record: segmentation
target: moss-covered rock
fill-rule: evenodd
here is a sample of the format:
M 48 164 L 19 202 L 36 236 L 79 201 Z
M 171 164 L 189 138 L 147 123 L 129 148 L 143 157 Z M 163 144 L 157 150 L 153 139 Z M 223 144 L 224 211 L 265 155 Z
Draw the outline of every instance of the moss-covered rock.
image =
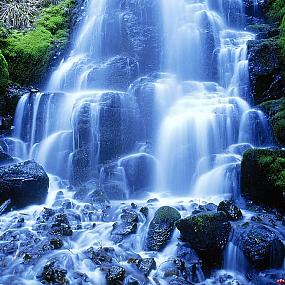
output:
M 280 52 L 277 40 L 273 39 L 267 39 L 265 40 L 252 40 L 248 42 L 248 49 L 249 71 L 250 82 L 251 92 L 255 103 L 258 104 L 268 100 L 277 99 L 282 98 L 284 90 L 284 85 L 280 70 L 280 61 L 278 56 Z
M 44 76 L 47 72 L 50 64 L 57 51 L 63 48 L 67 44 L 71 19 L 71 10 L 74 5 L 74 0 L 63 0 L 57 5 L 51 5 L 41 11 L 35 24 L 33 29 L 22 31 L 13 30 L 0 35 L 0 47 L 8 63 L 9 74 L 12 81 L 23 85 L 38 84 L 42 81 Z
M 4 93 L 5 94 L 7 86 L 8 86 L 9 78 L 8 65 L 0 49 L 0 95 L 1 97 Z
M 174 208 L 167 206 L 165 206 L 158 209 L 155 214 L 153 219 L 150 224 L 148 231 L 147 238 L 147 243 L 146 245 L 148 250 L 158 251 L 163 249 L 171 237 L 173 233 L 175 226 L 175 222 L 179 220 L 181 217 L 180 213 Z
M 241 211 L 239 207 L 231 200 L 225 200 L 219 203 L 217 210 L 220 211 L 221 211 L 225 212 L 229 220 L 234 221 L 238 221 L 236 220 L 242 219 L 243 216 Z
M 269 121 L 273 131 L 273 134 L 277 143 L 281 145 L 285 145 L 285 98 L 280 98 L 282 99 L 268 101 L 261 104 L 260 103 L 260 107 L 264 113 L 268 116 Z
M 245 152 L 241 165 L 241 190 L 243 195 L 257 203 L 261 203 L 273 207 L 284 209 L 285 203 L 285 151 L 281 150 L 257 149 L 253 149 Z
M 193 215 L 180 220 L 176 223 L 176 227 L 177 227 L 181 234 L 182 239 L 189 243 L 192 248 L 197 251 L 197 252 L 207 263 L 219 261 L 221 257 L 222 252 L 227 243 L 231 229 L 231 225 L 226 214 L 223 212 L 209 212 L 204 214 Z

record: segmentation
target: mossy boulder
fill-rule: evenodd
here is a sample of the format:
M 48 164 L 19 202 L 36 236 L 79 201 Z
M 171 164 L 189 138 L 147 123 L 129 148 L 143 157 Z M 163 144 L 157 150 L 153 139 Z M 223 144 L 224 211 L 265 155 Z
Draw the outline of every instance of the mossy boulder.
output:
M 9 81 L 9 77 L 8 66 L 7 62 L 4 57 L 0 49 L 0 96 L 2 96 L 6 93 L 6 89 L 8 85 Z
M 282 99 L 268 101 L 261 104 L 260 103 L 260 107 L 264 113 L 266 113 L 267 116 L 271 125 L 274 137 L 277 143 L 281 145 L 285 145 L 285 98 L 280 98 Z
M 190 216 L 180 220 L 176 224 L 176 226 L 180 232 L 182 240 L 187 241 L 190 245 L 206 263 L 216 262 L 220 260 L 223 250 L 227 243 L 231 230 L 231 225 L 225 212 L 208 212 L 208 213 L 204 213 Z
M 239 207 L 231 200 L 225 200 L 221 202 L 220 203 L 217 210 L 225 212 L 229 220 L 234 221 L 236 221 L 242 219 L 243 216 L 241 211 Z
M 277 99 L 283 96 L 284 88 L 284 83 L 281 74 L 280 67 L 279 52 L 280 54 L 279 46 L 277 40 L 271 39 L 267 39 L 265 40 L 252 40 L 247 42 L 248 48 L 249 74 L 251 91 L 253 99 L 256 104 L 259 104 L 268 100 Z
M 261 203 L 269 206 L 284 209 L 285 203 L 285 150 L 256 149 L 245 151 L 241 165 L 241 190 L 243 195 L 247 198 L 252 200 L 257 203 Z
M 175 222 L 179 220 L 181 217 L 180 213 L 175 209 L 171 207 L 167 206 L 163 206 L 156 211 L 154 217 L 150 223 L 147 235 L 147 239 L 146 244 L 147 250 L 156 251 L 162 250 L 170 239 L 174 231 L 175 227 Z
M 11 30 L 1 34 L 0 41 L 0 48 L 8 63 L 8 68 L 11 80 L 22 85 L 40 84 L 48 71 L 50 65 L 57 52 L 65 47 L 68 41 L 71 18 L 71 10 L 74 5 L 74 0 L 61 0 L 58 5 L 51 5 L 41 11 L 32 29 L 21 31 L 23 30 Z

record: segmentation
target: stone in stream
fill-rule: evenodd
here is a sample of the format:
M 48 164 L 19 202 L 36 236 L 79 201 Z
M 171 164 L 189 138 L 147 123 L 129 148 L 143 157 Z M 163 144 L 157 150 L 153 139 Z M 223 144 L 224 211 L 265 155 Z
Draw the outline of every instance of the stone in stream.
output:
M 277 268 L 283 265 L 285 254 L 285 250 L 284 245 L 281 240 L 274 231 L 263 225 L 259 225 L 249 224 L 245 229 L 241 229 L 238 239 L 238 245 L 244 254 L 255 268 L 262 269 L 273 268 Z
M 221 256 L 223 250 L 227 243 L 231 230 L 231 225 L 226 214 L 223 212 L 208 212 L 205 213 L 194 215 L 181 219 L 177 223 L 176 221 L 176 226 L 180 232 L 182 240 L 188 242 L 191 246 L 206 262 L 217 261 Z
M 41 273 L 36 277 L 44 284 L 59 284 L 63 285 L 65 284 L 69 284 L 67 277 L 66 279 L 67 271 L 64 269 L 62 269 L 54 264 L 57 262 L 53 261 L 50 261 L 52 262 L 48 262 L 44 267 Z
M 45 171 L 40 165 L 33 161 L 27 161 L 19 163 L 0 167 L 0 204 L 1 204 L 10 199 L 11 203 L 10 207 L 14 207 L 19 209 L 28 206 L 35 204 L 43 204 L 47 196 L 49 184 L 49 179 Z
M 229 200 L 225 200 L 221 202 L 220 203 L 217 210 L 225 212 L 229 220 L 234 221 L 236 221 L 242 219 L 243 216 L 241 211 L 239 207 L 236 205 L 235 205 L 233 201 Z
M 148 250 L 155 251 L 159 251 L 163 249 L 166 245 L 169 240 L 170 240 L 175 228 L 175 222 L 179 220 L 181 217 L 180 213 L 175 209 L 169 206 L 165 206 L 158 209 L 155 214 L 149 226 L 147 237 L 146 246 Z
M 122 283 L 125 278 L 126 272 L 124 268 L 119 266 L 112 266 L 112 267 L 108 269 L 108 271 L 106 275 L 107 284 L 109 285 L 113 285 L 122 284 Z
M 145 276 L 148 276 L 152 270 L 156 269 L 156 263 L 154 258 L 144 258 L 136 259 L 132 258 L 128 260 L 128 263 L 133 264 L 135 264 L 138 270 L 142 272 Z

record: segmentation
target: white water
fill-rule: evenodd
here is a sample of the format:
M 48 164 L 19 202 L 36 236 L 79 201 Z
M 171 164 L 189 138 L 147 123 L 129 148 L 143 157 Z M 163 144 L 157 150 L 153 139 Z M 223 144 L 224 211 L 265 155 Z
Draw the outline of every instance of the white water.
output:
M 30 96 L 23 96 L 18 105 L 15 121 L 15 130 L 13 138 L 5 138 L 4 142 L 9 153 L 22 159 L 36 159 L 51 175 L 52 182 L 46 204 L 55 207 L 57 192 L 62 190 L 64 199 L 70 199 L 73 204 L 68 213 L 79 214 L 83 230 L 75 230 L 72 237 L 64 239 L 63 250 L 53 251 L 38 260 L 37 265 L 23 267 L 20 252 L 10 263 L 0 280 L 4 284 L 40 284 L 35 278 L 49 258 L 59 259 L 62 268 L 68 268 L 68 278 L 73 280 L 72 273 L 77 270 L 88 275 L 91 284 L 105 284 L 105 272 L 100 271 L 83 253 L 89 247 L 111 246 L 115 248 L 118 262 L 127 268 L 127 274 L 138 274 L 127 262 L 127 251 L 139 254 L 143 257 L 154 257 L 158 267 L 177 252 L 177 230 L 169 244 L 162 253 L 146 252 L 144 244 L 148 225 L 156 209 L 161 206 L 170 205 L 178 208 L 182 216 L 188 216 L 201 204 L 208 202 L 217 203 L 226 197 L 240 198 L 239 187 L 239 165 L 244 151 L 255 146 L 266 146 L 271 142 L 266 138 L 268 126 L 262 113 L 251 108 L 248 87 L 248 70 L 246 42 L 254 38 L 253 34 L 244 32 L 243 6 L 241 0 L 224 1 L 210 0 L 161 0 L 161 11 L 163 22 L 161 34 L 163 48 L 161 70 L 164 74 L 153 82 L 154 90 L 154 138 L 144 137 L 142 123 L 136 95 L 132 87 L 127 92 L 92 89 L 88 84 L 88 77 L 91 71 L 102 64 L 105 47 L 103 43 L 109 32 L 104 20 L 113 0 L 89 0 L 87 14 L 70 53 L 51 76 L 47 89 L 51 93 L 37 93 Z M 115 245 L 110 239 L 113 223 L 119 220 L 120 211 L 128 206 L 129 201 L 113 202 L 106 216 L 103 210 L 73 199 L 73 192 L 68 191 L 62 181 L 72 182 L 75 176 L 73 163 L 75 155 L 82 150 L 86 151 L 87 165 L 83 175 L 85 180 L 93 180 L 102 185 L 118 184 L 126 200 L 131 197 L 131 188 L 123 166 L 125 161 L 142 157 L 155 162 L 156 183 L 145 190 L 146 197 L 159 197 L 159 202 L 149 205 L 150 213 L 148 220 L 140 216 L 137 233 L 125 239 L 122 246 Z M 3 232 L 11 226 L 11 219 L 23 215 L 26 221 L 24 229 L 31 229 L 43 206 L 35 206 L 22 211 L 10 213 L 0 218 L 0 228 Z M 230 242 L 227 252 L 225 270 L 241 271 L 237 249 Z M 112 148 L 107 148 L 108 157 L 104 160 L 104 147 L 126 141 L 127 147 L 111 154 Z M 154 285 L 156 277 L 163 284 L 167 282 L 154 270 L 147 281 Z M 109 140 L 102 140 L 103 131 L 121 131 Z M 134 1 L 139 15 L 144 16 L 144 1 Z M 109 121 L 99 120 L 107 110 L 114 117 Z M 204 281 L 203 271 L 198 267 L 197 277 L 199 282 Z M 100 164 L 112 160 L 115 170 L 108 172 L 109 165 Z M 153 152 L 146 151 L 148 140 L 152 140 Z M 135 201 L 140 206 L 147 205 L 142 200 Z M 205 284 L 213 284 L 209 278 Z M 132 135 L 138 131 L 141 136 Z M 91 227 L 96 221 L 96 228 Z M 123 14 L 118 18 L 122 20 Z

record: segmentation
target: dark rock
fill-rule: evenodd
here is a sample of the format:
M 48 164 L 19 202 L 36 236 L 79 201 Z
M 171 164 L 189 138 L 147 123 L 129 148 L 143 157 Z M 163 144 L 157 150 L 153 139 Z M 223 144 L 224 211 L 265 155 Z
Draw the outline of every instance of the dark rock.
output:
M 1 150 L 0 151 L 0 166 L 16 163 L 18 161 L 12 157 L 8 154 Z
M 52 238 L 51 240 L 50 238 L 50 243 L 54 249 L 60 249 L 63 245 L 63 241 L 59 238 Z
M 281 284 L 285 283 L 281 280 L 285 280 L 285 271 L 283 270 L 266 270 L 268 271 L 263 271 L 258 274 L 252 281 L 253 284 L 258 285 L 272 285 Z
M 285 179 L 283 174 L 285 167 L 285 151 L 281 150 L 257 149 L 245 151 L 241 165 L 241 190 L 243 195 L 247 198 L 252 200 L 256 203 L 261 203 L 273 207 L 284 209 L 285 205 Z
M 101 64 L 96 66 L 88 75 L 87 82 L 87 86 L 93 88 L 115 90 L 120 90 L 125 91 L 132 82 L 138 77 L 139 71 L 139 66 L 138 62 L 134 58 L 121 55 L 119 55 L 109 59 L 105 62 Z
M 38 276 L 36 277 L 44 284 L 69 284 L 69 283 L 66 277 L 67 273 L 67 271 L 58 267 L 55 266 L 55 261 L 51 261 L 53 262 L 48 262 L 44 267 L 42 273 Z
M 59 213 L 54 216 L 52 220 L 52 223 L 51 227 L 50 232 L 53 236 L 54 235 L 71 236 L 73 233 L 67 216 L 68 215 Z
M 169 258 L 168 260 L 160 265 L 158 269 L 158 273 L 163 279 L 167 279 L 171 277 L 176 277 L 187 278 L 187 272 L 186 268 L 185 263 L 183 260 L 175 258 Z
M 49 184 L 49 179 L 46 173 L 42 167 L 33 161 L 27 161 L 15 164 L 8 166 L 4 166 L 0 167 L 0 205 L 11 198 L 11 207 L 22 208 L 34 204 L 39 204 L 44 203 L 47 195 Z
M 285 250 L 284 245 L 280 239 L 275 232 L 264 226 L 260 225 L 249 225 L 240 233 L 238 241 L 238 247 L 242 250 L 244 254 L 255 267 L 259 269 L 263 269 L 270 268 L 279 267 L 283 265 L 285 254 Z
M 273 100 L 265 102 L 259 105 L 261 109 L 267 116 L 271 125 L 274 137 L 277 144 L 281 145 L 285 145 L 285 102 L 284 98 L 282 98 L 278 100 Z
M 248 25 L 246 28 L 247 31 L 257 34 L 256 38 L 257 40 L 273 38 L 274 37 L 279 36 L 280 31 L 279 29 L 267 24 L 258 24 L 256 25 Z
M 122 284 L 123 280 L 125 279 L 125 275 L 126 273 L 125 269 L 119 266 L 112 266 L 108 271 L 106 275 L 107 284 L 113 285 Z
M 175 225 L 174 227 L 175 222 L 179 220 L 181 217 L 180 213 L 175 209 L 171 207 L 165 206 L 158 209 L 155 214 L 149 226 L 147 235 L 146 246 L 148 250 L 157 251 L 162 250 L 170 239 L 174 231 Z
M 142 272 L 145 276 L 148 276 L 152 270 L 156 269 L 156 263 L 154 259 L 155 258 L 144 258 L 140 259 L 130 259 L 129 258 L 128 263 L 135 264 L 138 270 Z
M 140 210 L 140 212 L 145 216 L 143 217 L 147 218 L 149 213 L 149 208 L 147 207 L 142 207 Z
M 120 167 L 124 169 L 127 181 L 129 190 L 131 195 L 136 196 L 141 194 L 146 191 L 151 191 L 154 186 L 154 180 L 156 173 L 156 161 L 154 157 L 150 155 L 146 154 L 135 154 L 121 159 L 119 162 Z
M 121 216 L 121 220 L 124 222 L 136 222 L 137 224 L 138 220 L 138 213 L 137 215 L 136 211 L 128 209 L 126 209 L 122 210 L 123 214 Z
M 242 219 L 243 216 L 241 211 L 239 207 L 236 205 L 235 205 L 233 201 L 229 200 L 225 200 L 221 202 L 220 203 L 217 210 L 225 212 L 229 220 L 234 221 L 236 221 Z
M 268 100 L 277 99 L 283 96 L 284 92 L 284 85 L 280 73 L 280 65 L 278 57 L 278 47 L 276 42 L 272 40 L 252 40 L 248 42 L 248 50 L 249 70 L 251 90 L 252 95 L 255 103 L 258 104 Z
M 110 264 L 115 256 L 115 251 L 113 248 L 109 247 L 103 247 L 96 249 L 95 249 L 92 247 L 86 250 L 85 255 L 93 261 L 96 265 L 100 266 L 106 264 Z
M 175 224 L 181 234 L 181 238 L 189 243 L 194 250 L 202 257 L 205 262 L 217 261 L 221 256 L 222 251 L 227 243 L 231 229 L 231 225 L 228 220 L 227 215 L 223 212 L 207 212 L 209 213 L 194 215 L 180 220 Z

